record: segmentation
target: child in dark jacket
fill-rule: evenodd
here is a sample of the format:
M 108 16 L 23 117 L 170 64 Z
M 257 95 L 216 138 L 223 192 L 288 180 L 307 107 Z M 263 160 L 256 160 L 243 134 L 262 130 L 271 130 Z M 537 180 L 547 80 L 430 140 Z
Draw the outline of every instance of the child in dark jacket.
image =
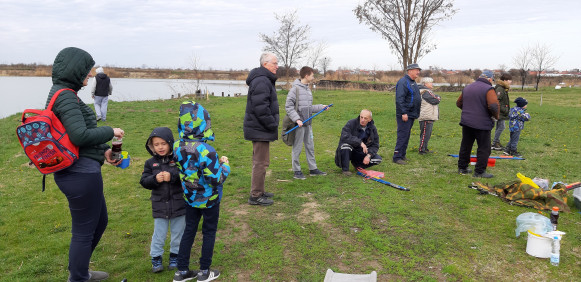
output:
M 174 159 L 180 171 L 180 176 L 185 198 L 187 202 L 186 209 L 186 226 L 179 250 L 178 259 L 178 270 L 175 274 L 173 281 L 185 281 L 197 278 L 198 282 L 215 280 L 220 275 L 219 270 L 210 270 L 219 217 L 220 203 L 222 196 L 222 185 L 229 174 L 230 168 L 228 158 L 224 156 L 220 158 L 214 148 L 205 142 L 214 140 L 214 134 L 211 128 L 211 121 L 209 113 L 200 104 L 193 102 L 183 102 L 180 108 L 178 127 L 180 139 L 174 143 Z M 203 216 L 202 233 L 203 237 L 200 261 L 200 270 L 195 272 L 189 269 L 189 265 L 191 250 L 197 232 L 199 221 Z
M 526 111 L 528 101 L 520 96 L 514 101 L 517 105 L 509 110 L 509 119 L 510 140 L 505 149 L 504 154 L 509 155 L 516 157 L 523 157 L 517 150 L 517 146 L 520 138 L 520 134 L 524 127 L 524 122 L 530 120 L 531 116 Z
M 174 140 L 172 131 L 166 127 L 158 127 L 153 130 L 148 139 L 145 146 L 147 150 L 153 157 L 147 160 L 145 163 L 140 183 L 144 188 L 151 190 L 152 211 L 154 220 L 154 231 L 151 244 L 150 251 L 153 272 L 159 272 L 163 270 L 162 258 L 168 226 L 170 226 L 171 234 L 169 264 L 168 269 L 177 269 L 177 256 L 181 240 L 185 227 L 185 203 L 178 169 L 173 159 L 173 144 Z

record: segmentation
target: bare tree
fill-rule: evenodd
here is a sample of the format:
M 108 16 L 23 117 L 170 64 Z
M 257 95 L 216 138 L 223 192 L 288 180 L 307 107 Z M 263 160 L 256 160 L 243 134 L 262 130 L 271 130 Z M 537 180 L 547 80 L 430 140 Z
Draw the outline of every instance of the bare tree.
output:
M 538 91 L 538 86 L 540 81 L 542 77 L 542 73 L 552 67 L 557 62 L 557 58 L 552 56 L 550 47 L 544 44 L 537 43 L 537 44 L 532 50 L 531 54 L 533 67 L 536 72 L 535 79 L 536 83 L 535 86 L 535 90 Z
M 521 80 L 521 90 L 524 90 L 524 84 L 525 86 L 527 76 L 530 69 L 531 61 L 531 48 L 528 46 L 520 49 L 519 53 L 513 58 L 513 62 L 516 68 L 518 69 Z
M 332 60 L 330 57 L 324 57 L 319 60 L 319 64 L 322 69 L 323 73 L 323 77 L 325 77 L 328 69 Z
M 309 43 L 309 39 L 310 25 L 301 26 L 298 19 L 297 12 L 296 10 L 283 15 L 275 14 L 275 18 L 280 22 L 280 26 L 278 32 L 273 32 L 272 37 L 262 33 L 259 34 L 260 38 L 266 45 L 262 50 L 274 53 L 287 71 L 287 77 L 288 75 L 288 71 L 293 65 L 295 63 L 304 56 L 308 49 Z
M 449 18 L 457 12 L 453 8 L 453 0 L 367 0 L 363 5 L 359 5 L 353 10 L 360 23 L 364 23 L 370 27 L 370 29 L 381 34 L 388 42 L 393 52 L 398 58 L 403 69 L 409 64 L 418 62 L 418 60 L 436 48 L 436 46 L 428 44 L 428 38 L 432 28 L 441 21 Z
M 307 65 L 314 69 L 316 69 L 320 59 L 323 57 L 328 45 L 325 41 L 321 40 L 321 41 L 316 42 L 312 48 L 308 50 L 307 59 Z

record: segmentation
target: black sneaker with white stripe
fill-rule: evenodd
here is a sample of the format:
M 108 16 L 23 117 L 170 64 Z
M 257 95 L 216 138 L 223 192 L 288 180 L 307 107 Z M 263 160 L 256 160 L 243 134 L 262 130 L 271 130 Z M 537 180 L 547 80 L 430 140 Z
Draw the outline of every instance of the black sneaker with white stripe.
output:
M 174 282 L 188 281 L 196 278 L 197 277 L 197 273 L 196 272 L 191 270 L 186 270 L 188 271 L 176 271 L 174 276 L 173 281 Z
M 211 281 L 218 278 L 220 274 L 221 273 L 217 270 L 213 270 L 209 269 L 210 270 L 200 270 L 197 275 L 197 280 L 198 282 L 202 282 Z

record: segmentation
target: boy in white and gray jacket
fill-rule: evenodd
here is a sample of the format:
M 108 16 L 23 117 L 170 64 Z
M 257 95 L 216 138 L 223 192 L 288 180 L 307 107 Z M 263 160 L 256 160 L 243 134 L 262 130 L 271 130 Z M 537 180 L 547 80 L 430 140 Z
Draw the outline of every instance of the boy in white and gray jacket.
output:
M 313 97 L 309 85 L 314 79 L 314 72 L 312 68 L 306 66 L 301 68 L 300 73 L 301 78 L 294 81 L 291 89 L 288 94 L 285 105 L 285 109 L 290 119 L 300 125 L 296 130 L 295 139 L 292 148 L 292 168 L 294 172 L 294 178 L 302 180 L 306 179 L 300 168 L 299 157 L 304 143 L 307 161 L 309 168 L 309 172 L 311 176 L 326 175 L 326 173 L 318 169 L 316 163 L 314 153 L 314 143 L 311 125 L 311 121 L 303 123 L 303 121 L 311 117 L 311 115 L 327 107 L 321 104 L 313 105 Z M 297 102 L 298 97 L 298 109 L 294 110 Z
M 438 104 L 440 103 L 441 97 L 437 95 L 432 91 L 433 87 L 433 79 L 429 77 L 425 77 L 421 79 L 420 94 L 422 98 L 421 105 L 420 115 L 418 119 L 420 126 L 420 137 L 419 154 L 425 154 L 433 152 L 428 149 L 428 142 L 431 136 L 432 131 L 434 122 L 439 119 L 439 108 Z

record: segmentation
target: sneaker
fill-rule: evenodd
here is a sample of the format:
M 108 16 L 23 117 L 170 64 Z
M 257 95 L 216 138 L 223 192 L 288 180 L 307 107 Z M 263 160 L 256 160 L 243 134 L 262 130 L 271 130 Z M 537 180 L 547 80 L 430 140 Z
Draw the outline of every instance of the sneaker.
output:
M 472 170 L 468 168 L 464 168 L 466 169 L 458 169 L 458 173 L 462 175 L 464 175 L 472 173 Z
M 268 198 L 272 198 L 274 197 L 274 193 L 266 192 L 265 192 L 261 195 L 264 197 Z
M 96 120 L 97 122 L 101 121 L 101 118 L 99 117 L 98 116 Z
M 90 277 L 88 281 L 99 281 L 107 279 L 109 276 L 109 274 L 105 272 L 99 271 L 89 271 L 89 275 Z
M 510 156 L 512 155 L 512 152 L 510 150 L 506 149 L 505 149 L 503 153 L 503 155 Z
M 262 195 L 264 196 L 258 197 L 249 197 L 248 203 L 251 205 L 255 205 L 268 206 L 272 205 L 274 201 L 271 199 Z
M 342 174 L 345 176 L 350 176 L 353 174 L 349 171 L 342 171 Z
M 492 150 L 500 151 L 504 150 L 504 148 L 501 144 L 500 142 L 495 142 L 491 147 Z
M 168 268 L 170 270 L 177 269 L 177 259 L 178 255 L 174 253 L 170 253 L 169 259 L 169 263 Z
M 514 157 L 521 158 L 523 157 L 521 154 L 516 151 L 513 151 L 511 155 Z
M 475 173 L 474 172 L 473 177 L 478 178 L 493 178 L 493 175 L 485 172 L 481 173 Z
M 295 171 L 294 174 L 293 178 L 296 179 L 304 180 L 307 178 L 303 175 L 302 171 Z
M 173 282 L 187 281 L 190 280 L 197 278 L 197 273 L 191 270 L 186 270 L 188 271 L 176 271 L 174 275 Z
M 322 176 L 327 175 L 327 173 L 319 170 L 320 169 L 316 169 L 314 170 L 310 170 L 310 176 Z
M 217 270 L 206 270 L 204 271 L 200 270 L 197 275 L 197 280 L 198 282 L 202 282 L 211 281 L 218 278 L 220 276 L 220 272 Z M 203 273 L 206 272 L 205 274 Z
M 402 159 L 399 159 L 392 162 L 400 165 L 406 165 L 407 163 L 406 161 Z
M 151 258 L 152 268 L 152 272 L 155 273 L 163 271 L 164 268 L 162 262 L 162 256 L 156 256 L 158 257 L 153 257 Z

